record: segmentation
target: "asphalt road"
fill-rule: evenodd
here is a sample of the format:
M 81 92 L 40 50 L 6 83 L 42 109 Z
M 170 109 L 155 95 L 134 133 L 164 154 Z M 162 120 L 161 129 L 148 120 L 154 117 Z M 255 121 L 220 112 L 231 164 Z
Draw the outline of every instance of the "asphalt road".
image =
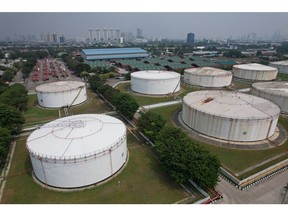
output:
M 266 180 L 243 191 L 240 190 L 226 181 L 221 178 L 221 180 L 216 188 L 216 189 L 224 198 L 218 201 L 217 200 L 217 204 L 283 204 L 288 204 L 288 191 L 284 188 L 288 182 L 288 170 L 286 170 Z

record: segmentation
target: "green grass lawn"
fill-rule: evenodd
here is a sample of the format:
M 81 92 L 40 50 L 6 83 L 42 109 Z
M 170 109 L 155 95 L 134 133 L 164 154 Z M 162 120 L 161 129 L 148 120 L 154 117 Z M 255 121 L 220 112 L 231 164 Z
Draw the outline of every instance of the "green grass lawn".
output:
M 232 80 L 231 84 L 231 88 L 232 87 L 235 89 L 239 89 L 250 88 L 251 86 L 251 82 L 241 81 Z
M 24 114 L 25 122 L 26 125 L 43 121 L 51 120 L 55 119 L 59 117 L 59 110 L 57 109 L 47 109 L 36 106 L 37 104 L 37 96 L 35 95 L 29 95 L 28 106 L 27 104 L 27 109 Z M 70 115 L 74 114 L 91 113 L 100 113 L 107 112 L 110 110 L 109 109 L 102 100 L 98 99 L 96 95 L 91 91 L 87 90 L 88 101 L 81 105 L 70 108 L 69 113 Z M 61 116 L 64 116 L 63 109 L 61 112 Z
M 17 141 L 17 145 L 4 191 L 2 203 L 11 204 L 99 204 L 157 204 L 172 203 L 190 196 L 182 188 L 168 177 L 161 168 L 160 163 L 152 154 L 150 148 L 144 147 L 130 134 L 128 136 L 128 145 L 130 158 L 126 167 L 120 174 L 113 179 L 103 184 L 93 188 L 75 192 L 59 192 L 43 188 L 33 181 L 31 174 L 27 171 L 31 170 L 31 166 L 29 157 L 25 147 L 25 142 L 26 138 Z
M 261 150 L 242 150 L 225 148 L 212 145 L 195 141 L 220 159 L 222 166 L 234 173 L 236 173 L 270 158 L 286 151 L 287 155 L 282 157 L 281 156 L 282 160 L 288 158 L 288 140 L 283 145 L 271 149 Z M 152 109 L 152 111 L 156 113 L 161 115 L 167 121 L 167 125 L 173 125 L 172 115 L 176 110 L 181 109 L 181 105 L 174 105 L 174 106 Z M 279 121 L 285 128 L 287 132 L 288 129 L 288 119 L 283 117 L 282 116 Z M 260 171 L 259 168 L 264 169 L 272 165 L 270 162 L 248 173 L 251 174 L 255 173 L 258 171 Z M 240 176 L 241 178 L 248 177 L 245 173 Z M 274 163 L 279 162 L 279 160 L 275 160 Z
M 139 94 L 135 93 L 132 93 L 130 90 L 130 83 L 121 83 L 123 84 L 119 84 L 116 88 L 123 92 L 129 93 L 138 103 L 141 106 L 145 105 L 149 105 L 158 103 L 171 101 L 175 100 L 174 96 L 164 95 L 166 96 L 143 96 Z M 182 97 L 186 95 L 188 93 L 197 90 L 197 88 L 195 87 L 185 86 L 181 86 L 181 90 L 177 93 L 176 94 L 177 96 Z
M 288 79 L 288 74 L 278 73 L 277 76 L 277 78 L 281 80 L 282 81 L 287 81 Z

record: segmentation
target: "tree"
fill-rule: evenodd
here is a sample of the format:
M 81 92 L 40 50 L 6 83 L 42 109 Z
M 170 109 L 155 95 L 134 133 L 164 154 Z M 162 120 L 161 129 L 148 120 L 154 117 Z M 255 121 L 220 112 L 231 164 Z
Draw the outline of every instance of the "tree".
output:
M 129 72 L 124 75 L 124 76 L 126 80 L 131 80 L 131 73 Z
M 17 83 L 8 87 L 0 96 L 0 102 L 4 104 L 6 104 L 12 106 L 16 108 L 20 111 L 22 111 L 26 110 L 26 106 L 28 101 L 27 91 L 25 87 L 22 85 Z
M 95 76 L 90 76 L 88 79 L 88 81 L 92 90 L 95 92 L 96 91 L 98 91 L 98 88 L 103 85 L 103 81 L 101 80 L 97 74 L 93 75 Z
M 17 54 L 14 52 L 10 52 L 9 55 L 9 59 L 10 59 L 14 60 L 18 58 Z
M 80 73 L 80 77 L 84 79 L 85 81 L 86 82 L 88 78 L 89 74 L 87 71 L 83 71 Z
M 8 129 L 11 133 L 13 135 L 18 134 L 20 133 L 22 129 L 22 125 L 25 121 L 24 118 L 20 112 L 15 108 L 11 106 L 1 103 L 0 104 L 0 127 L 2 127 Z
M 10 71 L 5 71 L 2 76 L 2 79 L 5 81 L 11 82 L 12 81 L 14 77 L 14 73 Z
M 158 154 L 164 169 L 176 182 L 181 183 L 185 182 L 189 179 L 193 179 L 196 183 L 203 187 L 215 187 L 218 181 L 220 165 L 220 161 L 214 156 L 197 144 L 191 141 L 186 135 L 186 134 L 179 129 L 171 127 L 165 127 L 159 134 L 155 143 L 155 149 Z
M 118 111 L 129 119 L 132 120 L 135 113 L 139 107 L 139 106 L 136 100 L 128 94 L 126 93 L 122 93 L 120 92 L 114 96 L 113 101 L 115 106 Z
M 80 76 L 80 74 L 83 70 L 84 71 L 90 72 L 91 68 L 90 65 L 84 63 L 80 63 L 76 66 L 75 71 L 78 76 Z
M 9 151 L 10 135 L 9 130 L 8 130 L 5 128 L 0 127 L 0 167 L 1 169 L 4 165 L 7 157 L 7 155 Z
M 184 133 L 180 130 L 175 128 L 169 127 L 165 127 L 159 134 L 155 144 L 155 148 L 159 156 L 159 158 L 162 164 L 164 169 L 176 182 L 181 183 L 186 181 L 191 178 L 191 174 L 189 170 L 190 162 L 189 158 L 192 157 L 193 152 L 189 152 L 189 140 L 186 138 Z
M 1 80 L 0 81 L 0 95 L 8 88 L 8 84 L 7 84 Z
M 145 113 L 140 116 L 138 126 L 140 130 L 141 131 L 147 136 L 147 137 L 153 141 L 155 141 L 158 134 L 163 128 L 165 126 L 166 122 L 161 116 L 161 115 L 149 111 Z
M 0 50 L 0 59 L 4 59 L 5 57 L 5 56 Z
M 110 103 L 114 104 L 115 103 L 114 99 L 117 93 L 118 95 L 120 92 L 119 90 L 115 89 L 112 87 L 107 85 L 108 87 L 107 86 L 104 92 L 103 91 L 103 95 Z

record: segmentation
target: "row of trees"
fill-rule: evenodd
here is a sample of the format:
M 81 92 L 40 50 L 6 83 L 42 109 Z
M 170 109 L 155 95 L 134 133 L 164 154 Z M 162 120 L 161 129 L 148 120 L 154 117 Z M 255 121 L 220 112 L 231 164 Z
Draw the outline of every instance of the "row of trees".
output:
M 83 63 L 83 61 L 82 57 L 76 58 L 72 58 L 72 56 L 68 54 L 64 54 L 60 56 L 63 62 L 64 61 L 69 69 L 69 70 L 74 71 L 77 76 L 80 76 L 80 73 L 84 71 L 89 72 L 91 71 L 91 69 L 90 65 Z
M 139 120 L 138 127 L 147 137 L 155 143 L 154 147 L 162 164 L 164 170 L 178 183 L 182 183 L 192 178 L 196 183 L 202 187 L 207 187 L 211 188 L 215 187 L 218 181 L 220 165 L 220 162 L 216 156 L 212 155 L 201 146 L 188 138 L 186 134 L 177 128 L 165 126 L 165 120 L 159 115 L 149 111 L 149 112 L 142 114 Z
M 2 76 L 2 80 L 6 82 L 6 81 L 11 82 L 17 72 L 17 69 L 13 67 L 9 67 L 1 66 L 0 64 L 0 70 L 4 71 L 3 75 Z
M 115 106 L 116 110 L 117 110 L 123 115 L 129 119 L 133 119 L 134 113 L 138 110 L 139 106 L 136 100 L 128 94 L 126 93 L 121 92 L 118 90 L 104 83 L 98 75 L 97 74 L 93 76 L 92 76 L 88 79 L 91 89 L 95 92 L 102 94 L 105 99 Z
M 11 141 L 11 135 L 17 135 L 21 132 L 23 123 L 25 122 L 22 112 L 26 109 L 26 107 L 28 100 L 27 92 L 24 86 L 20 84 L 15 84 L 11 86 L 7 86 L 2 82 L 0 82 L 0 138 L 0 168 L 2 168 L 5 163 L 6 159 L 9 149 L 9 145 Z

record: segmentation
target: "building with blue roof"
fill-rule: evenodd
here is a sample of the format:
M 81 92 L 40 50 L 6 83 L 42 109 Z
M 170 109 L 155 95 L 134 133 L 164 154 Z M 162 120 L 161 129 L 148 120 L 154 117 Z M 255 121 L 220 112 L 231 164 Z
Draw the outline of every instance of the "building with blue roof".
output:
M 144 58 L 148 56 L 148 55 L 147 51 L 140 48 L 101 48 L 99 49 L 83 49 L 81 52 L 81 56 L 86 60 L 98 60 L 115 59 L 134 58 Z

